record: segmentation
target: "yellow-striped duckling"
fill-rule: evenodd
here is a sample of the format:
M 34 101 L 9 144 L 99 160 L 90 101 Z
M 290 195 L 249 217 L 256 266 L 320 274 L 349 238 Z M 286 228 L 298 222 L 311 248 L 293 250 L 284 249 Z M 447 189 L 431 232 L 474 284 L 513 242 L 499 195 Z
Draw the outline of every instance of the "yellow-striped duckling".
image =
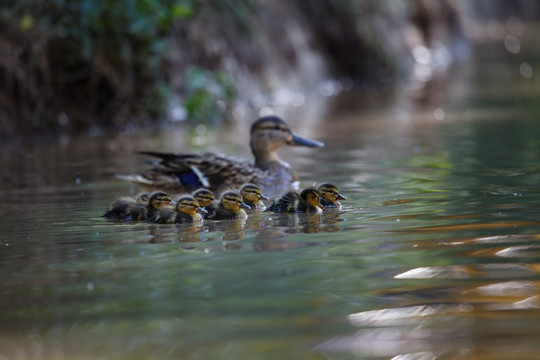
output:
M 315 214 L 321 214 L 323 206 L 320 204 L 321 197 L 316 189 L 311 187 L 303 190 L 299 193 L 291 191 L 274 201 L 274 203 L 265 211 L 284 212 L 293 212 Z
M 208 213 L 205 219 L 212 220 L 246 219 L 248 214 L 241 208 L 249 208 L 249 206 L 244 203 L 242 197 L 238 192 L 229 191 L 222 194 L 219 204 L 211 204 L 207 209 Z
M 318 186 L 317 190 L 321 196 L 321 204 L 326 208 L 341 208 L 341 203 L 337 200 L 345 200 L 348 198 L 341 194 L 339 190 L 334 184 L 330 183 L 324 183 Z
M 145 207 L 148 202 L 150 197 L 150 193 L 146 192 L 142 192 L 137 195 L 135 199 L 129 197 L 125 197 L 115 200 L 110 206 L 102 217 L 111 218 L 124 219 L 128 214 L 132 208 L 138 205 Z
M 243 185 L 240 189 L 240 193 L 243 199 L 243 201 L 250 209 L 257 210 L 263 210 L 267 207 L 265 205 L 261 200 L 261 199 L 265 200 L 269 200 L 269 197 L 263 194 L 259 186 L 249 183 Z
M 156 191 L 151 194 L 148 203 L 145 207 L 137 207 L 132 208 L 128 214 L 125 219 L 128 220 L 152 220 L 156 215 L 158 211 L 166 209 L 171 209 L 174 207 L 175 203 L 167 193 L 160 191 Z
M 259 185 L 265 194 L 275 196 L 290 189 L 292 183 L 298 180 L 295 174 L 288 164 L 280 159 L 276 150 L 283 146 L 296 146 L 321 147 L 325 145 L 321 142 L 305 139 L 292 131 L 285 121 L 276 116 L 265 116 L 256 120 L 250 128 L 250 146 L 255 159 L 254 163 L 212 153 L 190 154 L 179 154 L 145 151 L 140 153 L 157 158 L 153 168 L 140 175 L 119 175 L 118 178 L 134 182 L 144 187 L 157 188 L 179 192 L 189 192 L 197 188 L 204 187 L 209 189 L 216 193 L 238 188 L 245 183 L 253 183 Z
M 200 207 L 205 208 L 209 205 L 215 202 L 215 196 L 213 192 L 208 189 L 204 188 L 200 189 L 196 190 L 192 195 L 194 199 L 198 201 Z
M 208 213 L 204 208 L 200 207 L 198 202 L 193 196 L 183 196 L 177 200 L 175 209 L 165 209 L 158 212 L 157 213 L 152 221 L 156 223 L 198 223 L 202 222 L 201 213 Z

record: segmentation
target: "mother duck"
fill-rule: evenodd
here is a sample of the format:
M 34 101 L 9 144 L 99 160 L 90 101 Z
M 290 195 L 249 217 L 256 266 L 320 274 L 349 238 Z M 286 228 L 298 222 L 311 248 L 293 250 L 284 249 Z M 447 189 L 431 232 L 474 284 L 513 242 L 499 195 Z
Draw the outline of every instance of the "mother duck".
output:
M 158 158 L 153 163 L 153 168 L 140 175 L 118 175 L 122 179 L 132 181 L 148 188 L 157 188 L 172 192 L 189 192 L 202 187 L 207 188 L 219 194 L 227 190 L 236 189 L 246 183 L 253 183 L 259 185 L 264 193 L 270 196 L 275 196 L 286 192 L 298 179 L 290 165 L 279 158 L 276 150 L 283 146 L 295 146 L 322 147 L 325 143 L 306 139 L 293 132 L 284 120 L 279 117 L 271 115 L 261 117 L 252 124 L 250 132 L 250 145 L 254 158 L 254 162 L 250 162 L 212 153 L 188 154 L 179 154 L 144 151 L 139 153 Z

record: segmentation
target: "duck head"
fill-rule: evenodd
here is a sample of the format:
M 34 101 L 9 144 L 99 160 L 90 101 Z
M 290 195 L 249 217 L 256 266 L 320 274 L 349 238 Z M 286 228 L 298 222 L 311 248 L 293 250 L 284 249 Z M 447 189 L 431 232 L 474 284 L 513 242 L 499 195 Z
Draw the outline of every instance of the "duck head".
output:
M 269 197 L 263 194 L 259 186 L 258 186 L 254 184 L 248 183 L 242 186 L 240 190 L 240 193 L 243 199 L 254 204 L 259 203 L 260 199 L 267 200 L 269 199 Z
M 170 208 L 172 209 L 176 203 L 172 200 L 170 196 L 164 192 L 160 191 L 159 191 L 152 193 L 150 197 L 148 202 L 150 207 L 152 207 L 157 210 L 161 210 L 163 209 Z
M 200 207 L 205 207 L 209 205 L 214 202 L 215 198 L 215 196 L 213 192 L 207 189 L 202 188 L 195 191 L 193 194 L 194 199 L 198 201 Z
M 250 135 L 250 146 L 255 158 L 255 162 L 257 166 L 265 162 L 280 161 L 275 151 L 282 146 L 296 146 L 321 147 L 325 144 L 318 141 L 306 139 L 293 132 L 284 120 L 276 116 L 262 116 L 254 122 L 251 128 Z
M 334 184 L 330 183 L 322 183 L 317 189 L 322 198 L 332 203 L 336 203 L 339 200 L 346 200 L 347 198 L 346 196 L 342 195 L 339 191 L 339 190 Z
M 301 200 L 308 204 L 310 206 L 314 208 L 324 209 L 320 202 L 321 197 L 318 191 L 314 188 L 305 188 L 300 194 L 300 196 Z
M 195 216 L 196 213 L 208 213 L 205 209 L 201 207 L 199 203 L 194 197 L 190 196 L 184 196 L 179 198 L 176 204 L 176 211 L 192 216 Z
M 148 204 L 151 194 L 148 192 L 142 192 L 138 194 L 136 198 L 136 203 L 139 204 Z
M 229 192 L 225 192 L 221 197 L 220 204 L 226 209 L 236 213 L 240 211 L 242 207 L 243 208 L 250 208 L 248 205 L 243 202 L 242 196 L 238 193 L 230 191 Z

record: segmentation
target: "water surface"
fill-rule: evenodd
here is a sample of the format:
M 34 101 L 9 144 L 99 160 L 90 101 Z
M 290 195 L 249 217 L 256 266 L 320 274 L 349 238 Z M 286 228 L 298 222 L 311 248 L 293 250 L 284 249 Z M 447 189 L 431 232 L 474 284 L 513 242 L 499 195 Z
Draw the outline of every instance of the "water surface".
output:
M 115 179 L 113 175 L 141 170 L 147 166 L 132 151 L 139 148 L 181 151 L 215 150 L 249 157 L 245 142 L 219 130 L 205 135 L 213 145 L 195 146 L 184 130 L 154 134 L 135 134 L 112 138 L 61 138 L 57 141 L 3 144 L 0 240 L 0 359 L 147 359 L 499 359 L 534 358 L 540 349 L 537 339 L 540 334 L 540 188 L 540 114 L 534 82 L 519 75 L 519 62 L 509 64 L 482 58 L 483 63 L 455 70 L 456 77 L 436 91 L 420 96 L 367 97 L 365 93 L 348 93 L 334 101 L 320 119 L 304 123 L 299 115 L 290 125 L 301 134 L 326 142 L 325 149 L 285 149 L 280 152 L 296 169 L 304 186 L 332 180 L 348 198 L 341 213 L 331 212 L 315 219 L 308 216 L 261 214 L 250 217 L 245 225 L 228 222 L 206 224 L 201 230 L 185 226 L 120 223 L 99 218 L 114 197 L 137 193 L 138 188 Z

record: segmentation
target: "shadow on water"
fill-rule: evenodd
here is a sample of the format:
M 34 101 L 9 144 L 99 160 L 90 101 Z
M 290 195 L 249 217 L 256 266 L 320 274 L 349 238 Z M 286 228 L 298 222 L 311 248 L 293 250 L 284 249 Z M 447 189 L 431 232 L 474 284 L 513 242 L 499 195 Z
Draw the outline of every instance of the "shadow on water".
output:
M 534 358 L 540 349 L 537 339 L 540 332 L 540 190 L 540 125 L 534 91 L 523 84 L 531 79 L 512 79 L 512 87 L 491 88 L 477 78 L 493 69 L 487 65 L 483 72 L 471 68 L 466 92 L 458 76 L 448 86 L 448 102 L 417 106 L 414 102 L 400 98 L 378 102 L 363 98 L 361 106 L 350 105 L 359 94 L 349 94 L 335 101 L 339 106 L 313 127 L 314 138 L 327 142 L 324 150 L 301 149 L 285 150 L 282 155 L 294 166 L 305 186 L 332 180 L 348 198 L 341 212 L 330 212 L 315 218 L 300 214 L 253 213 L 245 222 L 215 221 L 198 226 L 116 222 L 99 217 L 114 197 L 137 193 L 137 187 L 114 180 L 112 175 L 144 168 L 142 161 L 130 153 L 136 145 L 97 138 L 56 145 L 34 146 L 20 157 L 4 156 L 0 211 L 2 219 L 0 226 L 0 358 L 17 359 L 99 358 L 268 359 L 489 359 Z M 137 144 L 149 148 L 175 148 L 171 138 L 154 135 Z

